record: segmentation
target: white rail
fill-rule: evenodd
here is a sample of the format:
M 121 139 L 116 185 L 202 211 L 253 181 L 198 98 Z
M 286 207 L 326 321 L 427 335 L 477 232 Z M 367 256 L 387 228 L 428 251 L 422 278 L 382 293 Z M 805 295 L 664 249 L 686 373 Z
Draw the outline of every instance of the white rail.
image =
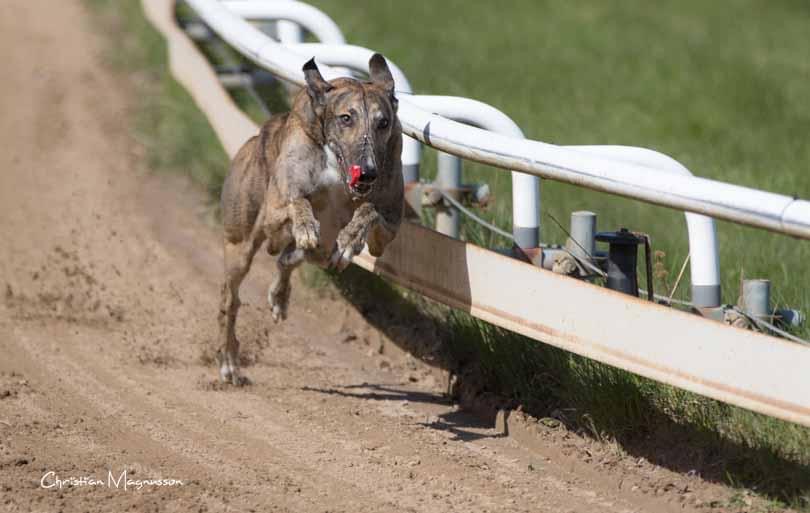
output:
M 425 110 L 459 122 L 477 127 L 503 135 L 520 139 L 526 138 L 521 129 L 513 120 L 497 109 L 485 103 L 476 100 L 460 97 L 429 95 L 416 95 L 406 99 L 415 105 Z M 519 247 L 528 248 L 538 247 L 540 241 L 540 212 L 541 208 L 540 191 L 540 181 L 537 177 L 523 173 L 512 172 L 513 228 L 516 243 Z
M 524 172 L 543 178 L 552 179 L 680 210 L 693 212 L 803 238 L 810 239 L 810 201 L 696 177 L 672 175 L 665 180 L 658 173 L 651 173 L 647 167 L 594 156 L 539 141 L 519 140 L 461 124 L 423 110 L 404 99 L 400 103 L 399 116 L 406 134 L 445 152 L 490 165 Z M 187 0 L 208 25 L 232 46 L 261 66 L 287 80 L 303 86 L 304 80 L 297 55 L 271 39 L 216 0 Z
M 333 20 L 317 8 L 301 2 L 274 1 L 270 2 L 246 0 L 229 0 L 222 2 L 229 10 L 243 18 L 260 20 L 271 19 L 277 19 L 294 22 L 308 30 L 324 43 L 337 44 L 346 44 L 345 39 L 340 29 Z

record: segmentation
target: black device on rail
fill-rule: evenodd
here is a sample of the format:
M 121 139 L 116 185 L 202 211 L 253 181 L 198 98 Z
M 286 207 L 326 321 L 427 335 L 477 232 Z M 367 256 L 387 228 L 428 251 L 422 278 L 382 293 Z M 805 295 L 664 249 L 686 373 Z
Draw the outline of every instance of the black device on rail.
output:
M 638 245 L 645 243 L 644 237 L 639 236 L 622 227 L 618 232 L 599 232 L 594 236 L 597 241 L 608 243 L 609 247 L 607 266 L 607 288 L 638 297 L 639 293 L 637 270 L 637 263 Z

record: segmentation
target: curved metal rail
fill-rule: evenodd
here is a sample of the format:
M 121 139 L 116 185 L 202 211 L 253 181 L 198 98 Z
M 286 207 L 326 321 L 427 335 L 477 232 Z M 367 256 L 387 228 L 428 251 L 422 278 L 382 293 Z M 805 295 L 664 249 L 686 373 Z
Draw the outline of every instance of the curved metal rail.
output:
M 702 178 L 672 175 L 663 180 L 660 175 L 649 172 L 647 167 L 589 155 L 556 145 L 536 141 L 515 139 L 465 125 L 425 111 L 403 98 L 400 103 L 399 116 L 405 133 L 440 150 L 468 159 L 506 169 L 521 171 L 543 178 L 551 179 L 679 210 L 688 211 L 810 240 L 810 201 Z M 298 56 L 264 34 L 216 0 L 186 0 L 212 29 L 241 53 L 280 77 L 299 85 L 305 84 Z

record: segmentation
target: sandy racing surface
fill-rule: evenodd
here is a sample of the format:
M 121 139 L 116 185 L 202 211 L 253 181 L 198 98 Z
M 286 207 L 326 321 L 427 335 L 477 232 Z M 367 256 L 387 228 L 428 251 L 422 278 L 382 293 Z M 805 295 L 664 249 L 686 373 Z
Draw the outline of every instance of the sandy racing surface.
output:
M 0 85 L 0 439 L 0 511 L 288 511 L 292 512 L 485 511 L 690 511 L 695 503 L 727 496 L 724 488 L 637 461 L 627 462 L 570 434 L 538 435 L 535 443 L 506 435 L 444 400 L 446 374 L 407 356 L 341 297 L 296 287 L 287 323 L 274 327 L 264 297 L 271 266 L 262 253 L 243 287 L 238 330 L 248 362 L 245 373 L 254 383 L 242 389 L 218 385 L 210 358 L 215 332 L 222 255 L 217 230 L 210 222 L 204 194 L 181 179 L 150 174 L 129 131 L 127 87 L 100 60 L 102 41 L 88 29 L 92 20 L 77 0 L 5 0 L 0 18 L 0 52 L 6 69 Z M 57 480 L 80 480 L 72 486 L 57 487 Z M 144 480 L 165 479 L 162 487 Z

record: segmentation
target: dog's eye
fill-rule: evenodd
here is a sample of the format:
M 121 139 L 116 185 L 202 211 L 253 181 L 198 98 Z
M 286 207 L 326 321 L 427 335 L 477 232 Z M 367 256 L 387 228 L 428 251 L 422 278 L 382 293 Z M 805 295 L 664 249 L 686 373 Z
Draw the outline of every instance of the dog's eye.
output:
M 339 116 L 340 121 L 345 125 L 347 125 L 351 124 L 352 120 L 352 119 L 351 115 L 347 114 L 343 114 Z
M 389 125 L 389 120 L 386 118 L 382 118 L 378 123 L 378 129 L 384 129 L 388 127 Z

